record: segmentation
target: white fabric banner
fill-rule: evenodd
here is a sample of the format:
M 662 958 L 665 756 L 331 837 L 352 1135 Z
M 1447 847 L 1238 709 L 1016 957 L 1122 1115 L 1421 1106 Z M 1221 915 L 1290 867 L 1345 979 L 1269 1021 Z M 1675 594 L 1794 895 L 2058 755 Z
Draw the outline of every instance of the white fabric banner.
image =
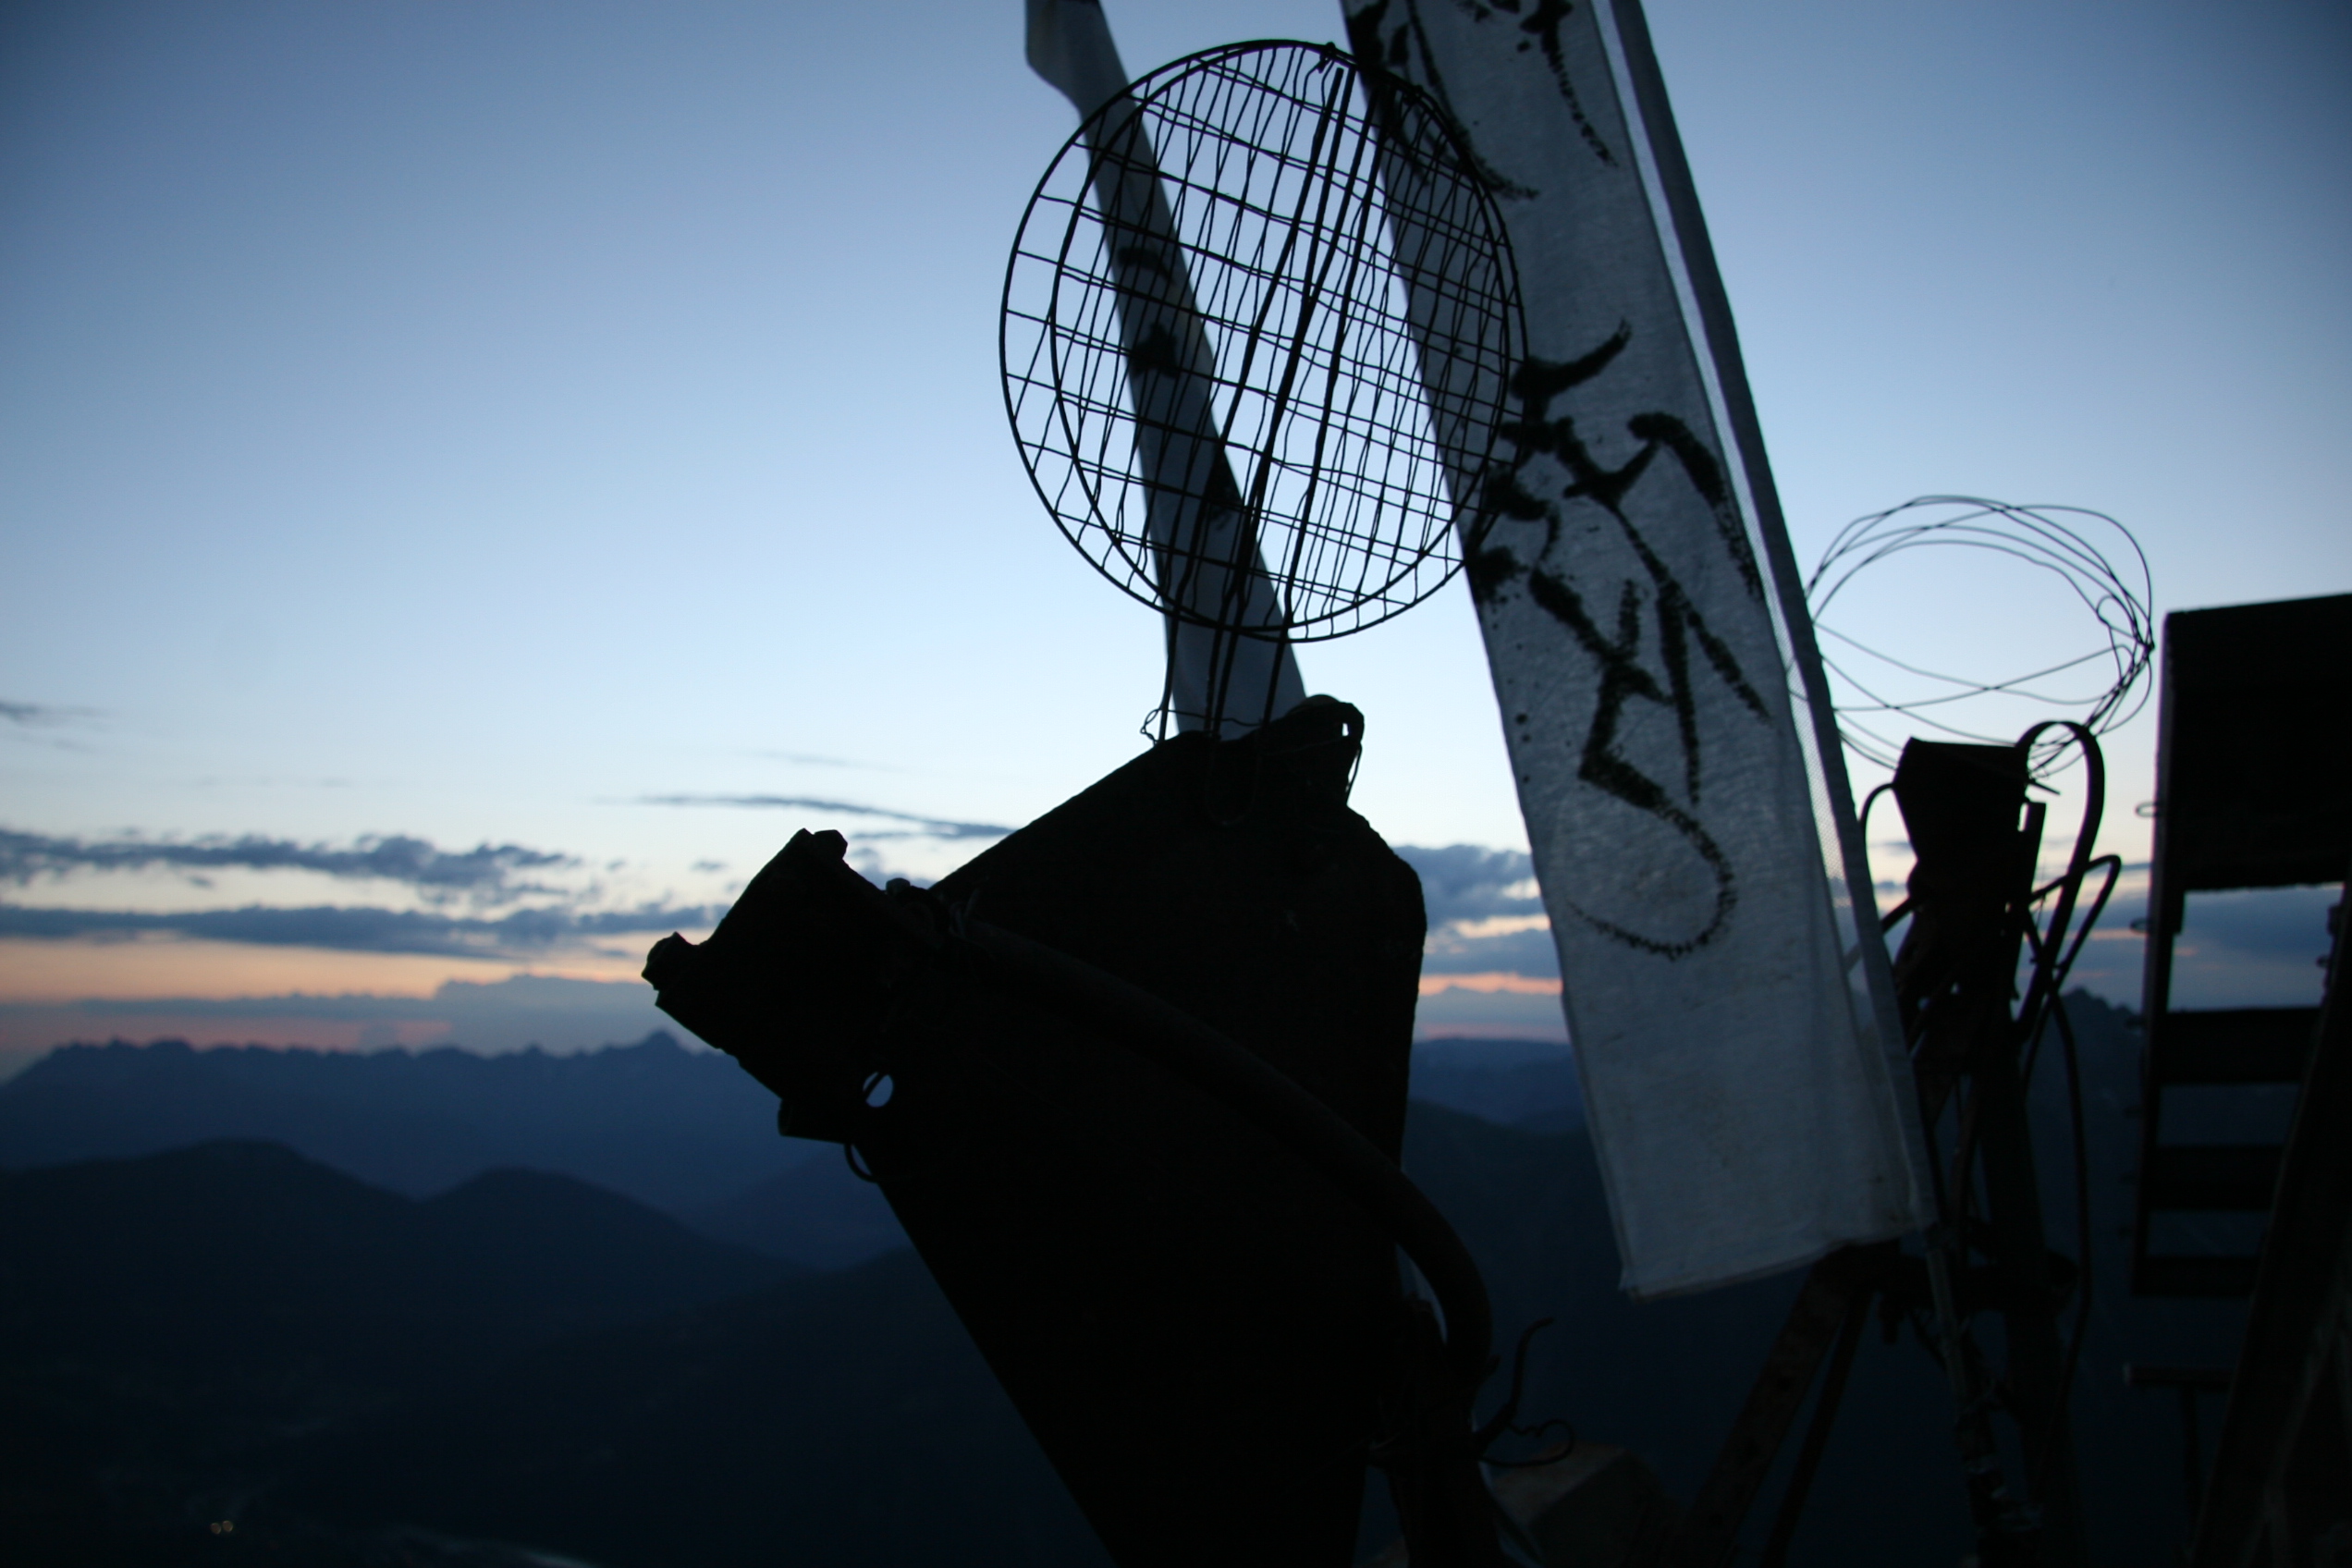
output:
M 1564 985 L 1563 1001 L 1630 1291 L 1645 1297 L 1727 1282 L 1808 1262 L 1842 1243 L 1897 1235 L 1925 1221 L 1883 947 L 1856 929 L 1876 923 L 1833 730 L 1807 700 L 1825 690 L 1696 207 L 1632 0 L 1344 0 L 1355 53 L 1434 93 L 1452 115 L 1499 201 L 1517 260 L 1529 330 L 1506 453 L 1485 477 L 1490 519 L 1468 566 Z

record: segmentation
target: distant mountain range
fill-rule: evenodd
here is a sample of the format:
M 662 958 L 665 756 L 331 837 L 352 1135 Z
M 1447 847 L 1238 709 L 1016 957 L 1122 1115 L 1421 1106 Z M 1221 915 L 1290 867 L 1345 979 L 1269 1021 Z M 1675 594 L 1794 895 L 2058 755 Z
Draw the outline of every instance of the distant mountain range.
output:
M 414 1200 L 366 1184 L 270 1143 L 220 1142 L 131 1160 L 82 1163 L 0 1176 L 0 1469 L 12 1491 L 11 1560 L 80 1562 L 174 1562 L 190 1549 L 178 1514 L 192 1507 L 218 1521 L 313 1433 L 334 1430 L 368 1412 L 472 1386 L 514 1355 L 549 1341 L 769 1288 L 805 1270 L 697 1235 L 668 1217 L 565 1176 L 511 1170 L 486 1173 L 431 1200 Z
M 12 1174 L 0 1184 L 0 1527 L 26 1560 L 167 1564 L 227 1560 L 208 1523 L 237 1519 L 236 1550 L 261 1562 L 347 1568 L 375 1562 L 520 1563 L 473 1541 L 521 1542 L 604 1565 L 955 1562 L 1100 1567 L 1101 1554 L 920 1264 L 902 1251 L 816 1275 L 713 1241 L 643 1206 L 552 1174 L 496 1173 L 424 1202 L 370 1186 L 286 1150 L 241 1143 Z M 1512 1129 L 1422 1102 L 1410 1117 L 1405 1163 L 1479 1258 L 1494 1298 L 1501 1350 L 1539 1316 L 1557 1319 L 1532 1342 L 1525 1413 L 1643 1452 L 1679 1496 L 1690 1497 L 1755 1376 L 1797 1283 L 1794 1275 L 1636 1307 L 1620 1296 L 1607 1211 L 1583 1130 Z M 2115 1011 L 2078 998 L 2089 1101 L 2098 1297 L 2076 1400 L 2076 1431 L 2101 1562 L 2158 1562 L 2181 1537 L 2179 1427 L 2173 1400 L 2124 1390 L 2124 1361 L 2226 1365 L 2242 1310 L 2231 1304 L 2136 1301 L 2121 1288 L 2136 1039 Z M 1906 1330 L 1896 1345 L 1865 1344 L 1795 1554 L 1808 1564 L 1954 1561 L 1970 1547 L 1942 1375 Z M 766 1178 L 784 1197 L 741 1204 L 738 1222 L 802 1212 L 801 1245 L 851 1255 L 881 1238 L 853 1206 L 875 1197 L 831 1156 Z M 2064 1125 L 2052 1072 L 2036 1085 L 2042 1166 L 2054 1219 L 2068 1212 Z M 1362 1540 L 1368 1554 L 1393 1534 L 1376 1495 Z M 1748 1529 L 1751 1550 L 1770 1525 L 1770 1488 Z M 1138 1427 L 1133 1458 L 1150 1464 L 1150 1431 Z
M 222 1368 L 301 1364 L 330 1378 L 401 1384 L 466 1378 L 512 1348 L 752 1291 L 808 1273 L 797 1266 L 703 1237 L 667 1216 L 567 1176 L 512 1170 L 491 1171 L 422 1202 L 382 1190 L 269 1143 L 219 1142 L 133 1160 L 81 1163 L 0 1176 L 0 1281 L 15 1345 L 70 1358 L 126 1355 L 165 1366 L 208 1359 Z
M 880 1194 L 849 1173 L 838 1149 L 777 1136 L 775 1098 L 722 1054 L 686 1047 L 659 1032 L 634 1045 L 558 1056 L 534 1050 L 487 1057 L 451 1047 L 361 1053 L 237 1047 L 192 1049 L 182 1042 L 63 1047 L 0 1087 L 0 1170 L 144 1155 L 216 1139 L 270 1140 L 395 1193 L 428 1197 L 490 1170 L 510 1167 L 567 1174 L 671 1213 L 707 1235 L 822 1268 L 844 1268 L 906 1243 Z M 1415 1095 L 1498 1121 L 1557 1129 L 1581 1122 L 1573 1060 L 1563 1046 L 1506 1041 L 1452 1040 L 1427 1043 L 1415 1053 Z
M 823 1269 L 848 1268 L 910 1243 L 879 1187 L 851 1172 L 840 1148 L 827 1145 L 815 1157 L 721 1200 L 686 1211 L 682 1218 L 702 1234 Z
M 1411 1078 L 1413 1097 L 1473 1115 L 1498 1124 L 1555 1133 L 1584 1125 L 1583 1103 L 1573 1054 L 1565 1046 L 1549 1042 L 1444 1037 L 1422 1043 L 1414 1050 Z
M 836 1275 L 545 1347 L 455 1396 L 416 1403 L 340 1435 L 303 1456 L 286 1496 L 303 1514 L 361 1523 L 420 1517 L 452 1534 L 547 1545 L 602 1563 L 723 1567 L 799 1562 L 853 1568 L 936 1563 L 1109 1568 L 1109 1560 L 914 1254 L 900 1249 Z M 1138 1430 L 1138 1463 L 1148 1463 L 1148 1432 Z
M 656 1033 L 637 1045 L 561 1056 L 533 1049 L 488 1057 L 452 1047 L 359 1053 L 256 1047 L 192 1049 L 183 1043 L 62 1047 L 0 1087 L 0 1169 L 147 1154 L 220 1138 L 273 1140 L 395 1193 L 429 1196 L 492 1168 L 517 1167 L 565 1173 L 675 1213 L 722 1201 L 814 1156 L 815 1147 L 777 1135 L 775 1098 L 728 1058 Z

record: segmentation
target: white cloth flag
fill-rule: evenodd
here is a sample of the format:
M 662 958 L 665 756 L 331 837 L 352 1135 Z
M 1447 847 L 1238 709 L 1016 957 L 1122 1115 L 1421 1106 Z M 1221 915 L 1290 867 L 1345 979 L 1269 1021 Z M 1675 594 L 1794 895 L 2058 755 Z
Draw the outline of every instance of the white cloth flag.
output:
M 1529 331 L 1505 453 L 1484 477 L 1488 522 L 1464 544 L 1525 816 L 1562 966 L 1565 1008 L 1630 1292 L 1645 1297 L 1728 1282 L 1807 1262 L 1840 1244 L 1896 1235 L 1923 1223 L 1904 1060 L 1885 968 L 1867 876 L 1808 625 L 1703 232 L 1634 0 L 1345 0 L 1355 53 L 1432 92 L 1449 110 L 1500 202 L 1519 268 Z

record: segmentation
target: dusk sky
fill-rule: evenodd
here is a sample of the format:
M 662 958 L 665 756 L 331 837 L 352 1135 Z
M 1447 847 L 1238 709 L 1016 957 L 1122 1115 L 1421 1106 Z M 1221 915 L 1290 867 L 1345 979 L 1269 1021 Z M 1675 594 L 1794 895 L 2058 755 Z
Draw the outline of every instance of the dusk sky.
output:
M 29 4 L 0 14 L 0 1075 L 67 1037 L 588 1046 L 659 1023 L 635 972 L 655 937 L 709 918 L 797 827 L 839 827 L 868 872 L 936 876 L 1133 754 L 1159 686 L 1158 626 L 1069 549 L 1036 501 L 1007 430 L 995 347 L 1005 253 L 1034 184 L 1074 126 L 1067 104 L 1025 68 L 1016 0 L 918 6 L 213 4 Z M 2352 591 L 2352 530 L 2341 482 L 2352 394 L 2352 10 L 2319 0 L 2236 6 L 2056 0 L 1946 6 L 1653 0 L 1650 25 L 1725 278 L 1799 561 L 1857 516 L 1930 492 L 2098 508 L 2138 535 L 2162 610 Z M 1433 907 L 1427 1029 L 1557 1034 L 1559 1011 L 1469 594 L 1458 582 L 1400 621 L 1301 653 L 1306 684 L 1365 708 L 1368 745 L 1354 802 L 1393 844 L 1422 847 Z M 1930 560 L 1858 579 L 1836 624 L 1914 660 L 2003 677 L 2097 639 L 2030 577 Z M 1108 0 L 1130 70 L 1243 37 L 1340 38 L 1337 0 Z M 2204 926 L 2255 1001 L 2315 995 L 2318 893 Z M 2145 859 L 2154 704 L 2113 737 L 2105 847 Z M 2138 949 L 2120 917 L 2086 968 L 2118 1000 L 2135 995 Z

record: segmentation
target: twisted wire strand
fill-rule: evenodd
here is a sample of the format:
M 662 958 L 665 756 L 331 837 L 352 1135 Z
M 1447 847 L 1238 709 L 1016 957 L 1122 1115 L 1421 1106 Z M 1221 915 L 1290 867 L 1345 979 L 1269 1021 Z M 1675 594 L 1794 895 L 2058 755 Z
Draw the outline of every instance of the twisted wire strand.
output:
M 2128 530 L 2109 514 L 2076 506 L 2010 504 L 1976 496 L 1924 496 L 1851 521 L 1829 544 L 1805 586 L 1817 636 L 1852 651 L 1835 657 L 1824 649 L 1821 662 L 1844 691 L 1835 704 L 1841 737 L 1854 753 L 1890 769 L 1897 764 L 1905 737 L 1892 721 L 1899 717 L 1915 732 L 1986 744 L 2007 744 L 2010 737 L 1968 727 L 1966 704 L 1998 696 L 2053 709 L 2077 719 L 2091 735 L 2105 734 L 2138 715 L 2149 697 L 2148 673 L 2155 650 L 2151 585 L 2145 554 Z M 1902 553 L 1923 548 L 1955 548 L 1991 553 L 2055 577 L 2083 610 L 2091 644 L 2084 652 L 2020 674 L 1994 680 L 1928 668 L 1851 636 L 1828 623 L 1830 609 L 1861 573 Z M 2033 744 L 2030 777 L 2045 781 L 2072 766 L 2080 751 L 2053 739 Z M 1891 693 L 1880 674 L 1857 668 L 1857 655 L 1931 684 L 1926 695 Z M 2079 671 L 2084 680 L 2052 685 Z

